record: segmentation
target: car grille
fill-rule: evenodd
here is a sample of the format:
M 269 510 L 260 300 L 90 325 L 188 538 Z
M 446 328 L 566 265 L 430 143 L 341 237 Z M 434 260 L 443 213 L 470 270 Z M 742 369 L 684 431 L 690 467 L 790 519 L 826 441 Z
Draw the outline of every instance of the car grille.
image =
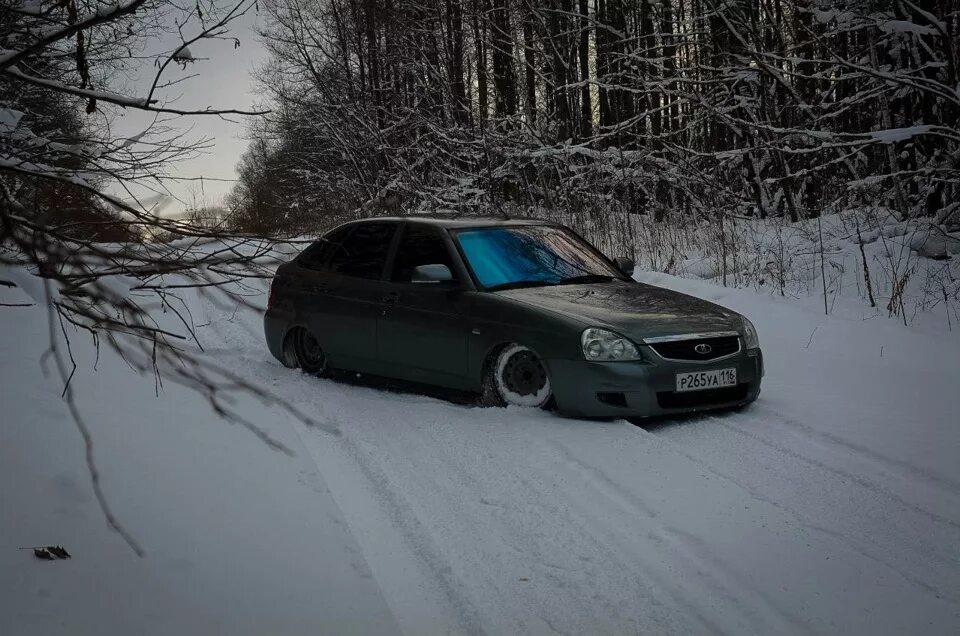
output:
M 689 408 L 724 404 L 743 400 L 747 397 L 748 385 L 744 383 L 737 386 L 691 392 L 657 392 L 658 405 L 662 408 Z
M 667 359 L 689 361 L 709 361 L 736 353 L 740 349 L 739 336 L 722 336 L 715 337 L 655 343 L 648 345 L 660 356 Z M 708 345 L 709 352 L 701 353 L 697 351 L 698 345 Z

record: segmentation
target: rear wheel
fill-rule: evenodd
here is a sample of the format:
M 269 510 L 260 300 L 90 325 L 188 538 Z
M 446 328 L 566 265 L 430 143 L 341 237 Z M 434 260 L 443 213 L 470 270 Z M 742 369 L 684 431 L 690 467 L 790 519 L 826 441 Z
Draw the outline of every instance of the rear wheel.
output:
M 291 367 L 296 367 L 311 375 L 323 375 L 327 370 L 327 357 L 315 336 L 307 328 L 299 327 L 291 331 L 286 340 L 284 348 L 284 364 Z
M 483 404 L 490 406 L 517 406 L 537 408 L 544 407 L 550 402 L 552 395 L 551 383 L 545 367 L 541 359 L 533 350 L 520 344 L 512 343 L 500 350 L 488 364 L 483 389 Z

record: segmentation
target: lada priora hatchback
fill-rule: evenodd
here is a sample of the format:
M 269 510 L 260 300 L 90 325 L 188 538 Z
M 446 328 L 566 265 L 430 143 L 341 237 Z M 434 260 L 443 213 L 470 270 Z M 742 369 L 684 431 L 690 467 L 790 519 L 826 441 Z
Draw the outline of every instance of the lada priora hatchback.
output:
M 316 375 L 339 369 L 477 392 L 485 405 L 552 406 L 562 414 L 596 417 L 641 417 L 746 405 L 758 397 L 764 365 L 756 331 L 748 319 L 711 302 L 632 280 L 633 262 L 625 258 L 609 259 L 567 227 L 536 220 L 442 219 L 405 217 L 360 220 L 336 227 L 278 270 L 271 286 L 264 331 L 270 352 L 285 364 Z

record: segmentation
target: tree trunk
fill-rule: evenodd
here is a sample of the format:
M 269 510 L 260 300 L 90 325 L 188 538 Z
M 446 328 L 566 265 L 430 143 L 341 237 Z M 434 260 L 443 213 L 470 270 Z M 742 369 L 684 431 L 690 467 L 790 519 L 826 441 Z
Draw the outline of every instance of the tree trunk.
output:
M 477 0 L 472 18 L 474 35 L 475 63 L 477 78 L 478 108 L 478 122 L 481 128 L 484 127 L 489 113 L 488 104 L 487 69 L 486 36 L 485 18 L 481 15 L 483 4 L 482 0 Z
M 589 58 L 590 39 L 589 18 L 589 0 L 579 0 L 580 23 L 579 28 L 579 60 L 581 88 L 581 102 L 580 109 L 581 121 L 580 130 L 582 138 L 588 138 L 592 136 L 592 120 L 593 114 L 590 85 Z
M 513 42 L 510 23 L 509 0 L 492 0 L 492 5 L 490 10 L 491 20 L 491 36 L 493 79 L 495 91 L 495 111 L 498 117 L 507 117 L 515 115 L 517 110 L 517 101 L 516 80 L 513 61 Z

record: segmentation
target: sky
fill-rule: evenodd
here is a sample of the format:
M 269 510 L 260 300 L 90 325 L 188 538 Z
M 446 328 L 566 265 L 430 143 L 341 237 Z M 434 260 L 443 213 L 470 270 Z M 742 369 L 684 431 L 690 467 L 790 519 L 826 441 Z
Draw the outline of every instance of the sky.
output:
M 190 52 L 198 60 L 184 69 L 172 64 L 163 75 L 167 80 L 196 75 L 164 93 L 163 98 L 174 101 L 168 105 L 179 108 L 253 109 L 258 100 L 251 77 L 252 71 L 265 60 L 266 54 L 255 32 L 258 17 L 254 10 L 230 23 L 230 36 L 240 39 L 240 46 L 235 49 L 233 41 L 202 41 L 190 47 Z M 208 179 L 236 179 L 235 167 L 247 145 L 243 137 L 249 117 L 232 116 L 230 120 L 205 115 L 177 118 L 167 123 L 187 133 L 189 139 L 212 138 L 212 147 L 201 156 L 169 167 L 171 176 L 190 178 L 204 177 L 204 181 L 166 182 L 173 198 L 165 201 L 160 212 L 163 216 L 176 216 L 192 205 L 218 205 L 233 186 L 233 181 L 217 181 Z M 148 127 L 153 120 L 153 114 L 129 109 L 120 112 L 117 120 L 113 123 L 114 133 L 121 137 L 135 135 Z M 128 91 L 139 95 L 146 93 L 155 73 L 154 66 L 146 64 L 132 77 Z M 179 43 L 174 35 L 150 45 L 150 50 L 170 50 Z M 194 36 L 200 27 L 185 28 L 186 37 Z M 146 192 L 137 190 L 136 196 L 144 196 Z

